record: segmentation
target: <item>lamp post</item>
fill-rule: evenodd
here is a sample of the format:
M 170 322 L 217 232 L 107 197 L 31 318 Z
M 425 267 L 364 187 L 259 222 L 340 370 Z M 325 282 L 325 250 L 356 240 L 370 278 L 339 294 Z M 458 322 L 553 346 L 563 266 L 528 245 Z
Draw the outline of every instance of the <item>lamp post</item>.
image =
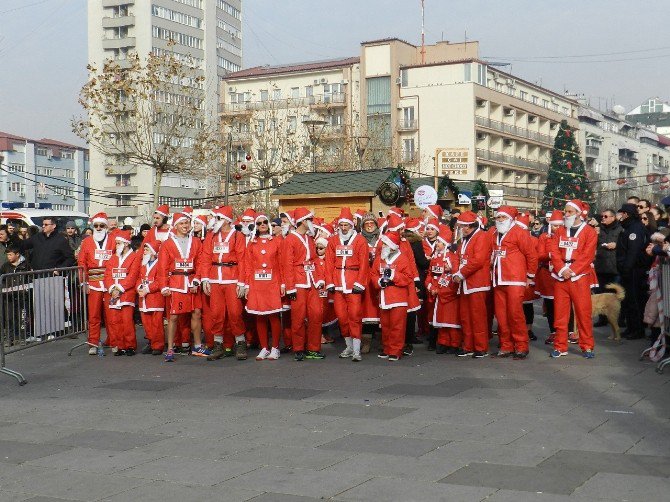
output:
M 232 139 L 233 137 L 232 132 L 229 132 L 226 150 L 226 169 L 225 182 L 224 203 L 227 207 L 229 201 L 230 183 L 231 156 L 232 144 Z
M 356 152 L 358 156 L 359 162 L 359 168 L 363 170 L 363 158 L 367 149 L 370 138 L 367 136 L 358 136 L 354 138 Z
M 316 119 L 303 120 L 303 124 L 307 127 L 308 133 L 309 138 L 311 146 L 311 156 L 312 172 L 316 172 L 316 146 L 317 146 L 324 127 L 326 123 L 326 120 Z

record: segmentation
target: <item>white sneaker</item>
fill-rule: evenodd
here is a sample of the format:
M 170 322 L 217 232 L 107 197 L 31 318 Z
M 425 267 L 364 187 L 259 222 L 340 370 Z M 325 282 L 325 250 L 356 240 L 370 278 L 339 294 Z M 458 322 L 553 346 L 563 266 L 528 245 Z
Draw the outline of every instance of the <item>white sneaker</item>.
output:
M 360 352 L 354 352 L 352 356 L 352 361 L 357 362 L 363 361 L 362 360 L 362 358 Z
M 256 357 L 256 360 L 259 361 L 267 359 L 271 352 L 265 348 L 264 347 Z
M 348 347 L 346 349 L 339 354 L 339 358 L 348 358 L 353 356 L 354 354 L 354 352 L 352 348 Z
M 119 347 L 113 347 L 111 350 L 112 353 L 115 354 L 117 353 L 119 349 L 117 348 Z
M 91 355 L 96 355 L 97 353 L 97 347 L 90 347 L 88 351 L 88 354 Z
M 36 342 L 37 340 L 37 338 L 33 336 L 30 336 L 26 338 L 26 342 L 30 343 L 31 342 Z
M 270 352 L 270 355 L 266 358 L 269 360 L 278 360 L 280 357 L 280 352 L 278 348 L 273 347 Z

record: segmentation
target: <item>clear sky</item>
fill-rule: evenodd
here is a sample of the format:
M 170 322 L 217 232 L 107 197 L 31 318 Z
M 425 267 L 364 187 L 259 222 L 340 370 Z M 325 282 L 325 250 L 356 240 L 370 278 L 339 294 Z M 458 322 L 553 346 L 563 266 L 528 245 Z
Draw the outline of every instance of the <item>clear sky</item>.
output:
M 556 91 L 584 94 L 594 106 L 621 104 L 628 110 L 652 95 L 670 101 L 670 38 L 667 26 L 670 19 L 670 0 L 426 0 L 426 42 L 478 40 L 482 57 L 513 64 L 505 70 Z M 0 0 L 0 130 L 37 138 L 46 137 L 80 143 L 70 131 L 70 117 L 81 112 L 77 100 L 78 90 L 85 81 L 87 53 L 86 0 Z M 244 66 L 298 62 L 359 54 L 360 41 L 396 37 L 418 44 L 420 40 L 420 0 L 243 0 L 243 34 Z

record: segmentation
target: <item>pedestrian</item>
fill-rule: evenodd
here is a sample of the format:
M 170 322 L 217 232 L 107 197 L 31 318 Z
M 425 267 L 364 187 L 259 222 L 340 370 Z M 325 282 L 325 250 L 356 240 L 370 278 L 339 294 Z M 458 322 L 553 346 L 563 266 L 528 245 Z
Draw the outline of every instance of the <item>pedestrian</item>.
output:
M 282 229 L 281 227 L 282 223 L 280 218 L 276 218 L 271 221 L 271 230 L 273 237 L 282 237 Z
M 651 212 L 647 211 L 640 214 L 640 220 L 645 227 L 649 238 L 657 229 L 657 225 L 656 221 Z
M 564 225 L 564 215 L 562 211 L 558 210 L 554 210 L 547 218 L 547 231 L 539 236 L 537 245 L 538 263 L 538 270 L 535 278 L 536 292 L 543 300 L 547 320 L 550 334 L 545 340 L 545 344 L 553 346 L 555 335 L 554 283 L 554 279 L 551 274 L 551 260 L 550 251 L 554 245 L 553 241 L 557 239 L 556 231 Z
M 0 267 L 7 261 L 6 251 L 10 243 L 9 240 L 9 234 L 7 229 L 7 225 L 0 225 Z
M 653 215 L 658 229 L 668 227 L 668 220 L 665 212 L 658 206 L 654 206 L 650 209 L 650 213 Z
M 136 289 L 139 297 L 138 302 L 141 315 L 141 320 L 148 343 L 142 350 L 143 354 L 161 355 L 165 346 L 165 336 L 163 322 L 166 299 L 161 295 L 157 274 L 158 253 L 161 245 L 160 241 L 146 241 L 143 246 L 141 265 L 136 285 Z
M 376 330 L 378 329 L 380 321 L 379 304 L 379 292 L 374 286 L 371 279 L 368 278 L 367 286 L 362 296 L 362 321 L 363 325 L 362 330 L 361 353 L 366 354 L 370 352 L 373 337 Z M 372 266 L 375 258 L 381 232 L 378 222 L 372 213 L 368 212 L 362 216 L 361 225 L 361 234 L 365 239 L 367 243 L 368 266 Z
M 84 229 L 84 230 L 82 233 L 82 241 L 86 238 L 92 236 L 94 232 L 92 228 L 88 227 Z
M 640 216 L 649 212 L 651 208 L 651 203 L 649 200 L 645 199 L 640 199 L 637 204 L 637 209 Z
M 79 249 L 81 242 L 81 238 L 77 227 L 73 221 L 69 220 L 66 224 L 64 234 L 71 248 L 75 254 L 75 259 L 77 256 L 77 250 Z
M 618 282 L 619 278 L 617 269 L 616 252 L 616 247 L 619 234 L 624 230 L 617 219 L 615 211 L 611 209 L 606 209 L 601 212 L 601 217 L 598 234 L 598 242 L 594 264 L 599 286 L 598 292 L 604 292 L 606 284 Z M 600 315 L 594 326 L 599 327 L 607 326 L 608 322 L 606 316 Z
M 152 226 L 144 236 L 143 243 L 147 241 L 155 241 L 164 242 L 170 233 L 170 227 L 168 223 L 169 215 L 169 206 L 164 204 L 157 207 L 152 216 Z
M 22 253 L 28 250 L 31 250 L 30 261 L 34 270 L 43 270 L 75 266 L 76 262 L 74 257 L 74 253 L 67 240 L 63 235 L 56 231 L 56 222 L 54 217 L 45 217 L 42 221 L 42 231 L 23 241 L 18 241 Z
M 0 295 L 0 311 L 2 319 L 3 329 L 7 337 L 2 343 L 16 344 L 23 340 L 29 341 L 30 321 L 32 313 L 32 290 L 28 288 L 33 279 L 27 275 L 9 276 L 0 283 L 3 291 Z M 20 252 L 20 247 L 13 242 L 0 249 L 6 260 L 0 265 L 0 276 L 11 274 L 18 274 L 22 272 L 27 272 L 31 270 L 30 264 Z

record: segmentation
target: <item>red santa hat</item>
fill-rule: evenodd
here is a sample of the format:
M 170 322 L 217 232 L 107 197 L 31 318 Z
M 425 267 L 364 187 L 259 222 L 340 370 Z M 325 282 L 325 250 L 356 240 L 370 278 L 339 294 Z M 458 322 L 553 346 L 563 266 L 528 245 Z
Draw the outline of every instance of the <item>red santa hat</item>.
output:
M 419 219 L 415 218 L 406 218 L 405 221 L 405 229 L 409 231 L 414 233 L 419 234 L 422 228 L 422 223 Z
M 328 243 L 328 239 L 324 236 L 319 236 L 315 241 L 315 245 L 320 246 L 327 247 Z
M 568 206 L 572 207 L 576 210 L 577 210 L 580 215 L 582 215 L 585 209 L 584 203 L 581 201 L 577 199 L 572 199 L 574 200 L 571 200 L 566 203 L 566 207 Z
M 432 204 L 434 205 L 428 205 L 425 209 L 432 217 L 438 219 L 438 220 L 442 217 L 443 213 L 443 211 L 442 207 L 436 204 Z
M 405 224 L 401 218 L 395 214 L 390 214 L 387 223 L 387 230 L 392 232 L 395 231 L 399 231 L 403 229 Z
M 462 225 L 470 225 L 474 224 L 479 223 L 479 219 L 476 213 L 469 211 L 465 211 L 458 216 L 456 223 Z
M 450 228 L 446 225 L 440 225 L 438 229 L 438 234 L 437 239 L 441 241 L 446 245 L 449 245 L 452 237 L 452 233 Z
M 257 214 L 252 208 L 248 208 L 246 209 L 245 209 L 241 216 L 242 221 L 246 220 L 253 221 L 256 219 Z
M 322 224 L 317 227 L 315 224 L 315 228 L 316 228 L 321 231 L 323 235 L 327 238 L 331 237 L 334 233 L 334 229 L 333 225 L 329 224 Z
M 394 206 L 389 208 L 387 218 L 388 218 L 392 215 L 396 215 L 397 217 L 402 218 L 404 213 L 402 209 Z
M 400 236 L 396 233 L 392 232 L 381 235 L 380 239 L 382 243 L 393 249 L 398 249 L 400 244 Z
M 294 210 L 293 218 L 294 216 L 295 225 L 297 225 L 303 221 L 304 220 L 309 218 L 313 218 L 313 213 L 306 208 L 304 207 L 299 207 Z
M 107 214 L 103 212 L 100 212 L 96 214 L 91 218 L 91 224 L 100 223 L 107 225 L 109 224 Z
M 199 215 L 194 219 L 198 221 L 206 228 L 208 224 L 207 217 L 206 215 Z
M 191 219 L 187 214 L 181 213 L 174 213 L 172 222 L 172 226 L 176 225 L 182 221 L 190 221 Z
M 388 223 L 388 220 L 385 218 L 379 218 L 376 220 L 377 224 L 378 228 L 379 228 L 381 233 L 383 233 Z
M 495 211 L 495 216 L 501 215 L 505 215 L 509 217 L 510 219 L 515 220 L 518 215 L 518 211 L 515 207 L 511 206 L 501 206 Z
M 169 216 L 169 206 L 165 204 L 161 205 L 159 205 L 154 212 L 154 214 L 158 214 L 162 216 L 167 217 Z
M 583 209 L 581 215 L 583 219 L 586 219 L 587 218 L 590 211 L 590 206 L 588 203 L 584 202 L 582 202 Z
M 129 230 L 118 230 L 115 234 L 115 240 L 118 241 L 125 243 L 130 244 L 131 240 L 131 231 Z
M 354 226 L 354 217 L 351 212 L 350 208 L 346 207 L 342 207 L 340 213 L 337 220 L 338 224 L 342 222 L 348 223 L 352 226 Z
M 254 222 L 256 224 L 258 224 L 259 221 L 263 221 L 264 220 L 269 222 L 269 221 L 268 217 L 264 214 L 260 213 L 257 213 Z
M 232 223 L 234 218 L 233 215 L 233 208 L 230 206 L 222 206 L 216 207 L 211 211 L 212 216 L 225 220 Z
M 564 224 L 564 214 L 562 211 L 558 210 L 554 210 L 547 218 L 549 225 L 558 225 L 563 226 Z
M 151 240 L 144 242 L 143 246 L 149 249 L 152 254 L 157 255 L 160 248 L 161 242 L 162 241 L 154 240 Z
M 290 210 L 283 213 L 288 220 L 290 225 L 294 227 L 296 226 L 295 221 L 295 212 L 292 210 Z
M 364 209 L 357 209 L 353 216 L 355 220 L 362 220 L 363 216 L 368 212 Z
M 431 228 L 435 229 L 439 232 L 441 226 L 439 222 L 436 218 L 430 218 L 426 224 L 426 229 Z
M 516 220 L 516 224 L 525 230 L 527 230 L 530 224 L 530 215 L 527 213 L 522 213 L 517 216 Z
M 182 211 L 182 214 L 192 220 L 193 218 L 193 208 L 190 206 L 185 206 Z

